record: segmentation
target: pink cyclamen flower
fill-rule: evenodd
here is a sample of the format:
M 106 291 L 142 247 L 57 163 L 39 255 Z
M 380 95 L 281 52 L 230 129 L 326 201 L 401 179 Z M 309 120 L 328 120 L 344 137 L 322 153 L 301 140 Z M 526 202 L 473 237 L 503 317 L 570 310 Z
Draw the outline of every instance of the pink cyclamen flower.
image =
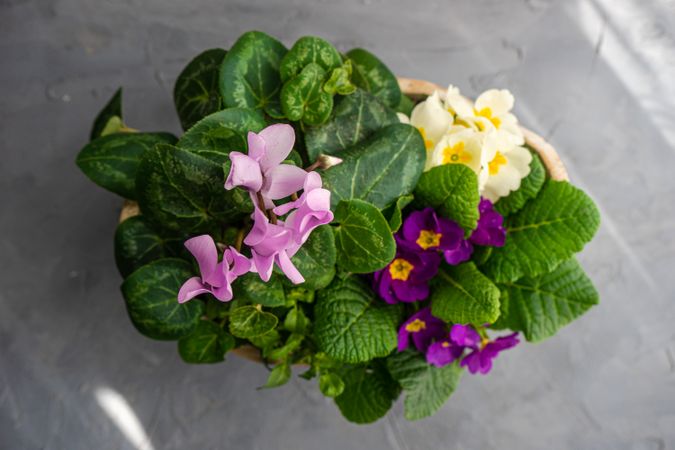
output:
M 293 128 L 287 124 L 276 124 L 267 127 L 257 134 L 252 132 L 248 132 L 248 155 L 234 151 L 229 154 L 232 165 L 225 183 L 225 189 L 230 190 L 238 186 L 248 189 L 251 194 L 260 192 L 264 201 L 266 210 L 275 207 L 272 201 L 284 198 L 299 190 L 303 186 L 307 173 L 304 169 L 290 164 L 280 164 L 289 156 L 295 141 L 295 134 Z
M 272 271 L 275 262 L 287 277 L 295 284 L 303 283 L 305 280 L 290 259 L 297 251 L 300 246 L 293 238 L 291 230 L 287 228 L 283 222 L 279 221 L 275 224 L 270 223 L 267 217 L 260 209 L 256 207 L 252 216 L 254 220 L 254 226 L 244 240 L 245 244 L 251 248 L 252 256 L 257 272 L 263 281 L 269 281 Z
M 219 301 L 230 301 L 233 296 L 231 284 L 238 276 L 248 272 L 252 269 L 251 261 L 232 247 L 225 250 L 222 261 L 218 262 L 218 250 L 214 241 L 209 235 L 202 235 L 187 240 L 184 245 L 197 260 L 201 276 L 188 279 L 181 287 L 178 294 L 178 302 L 183 303 L 203 293 L 212 293 Z
M 333 214 L 330 208 L 330 191 L 322 188 L 322 181 L 320 175 L 315 172 L 308 173 L 303 186 L 303 193 L 298 200 L 290 202 L 274 208 L 273 212 L 278 215 L 282 216 L 294 209 L 285 220 L 285 227 L 290 230 L 296 243 L 303 244 L 308 239 L 311 232 L 319 226 L 330 223 L 333 219 Z

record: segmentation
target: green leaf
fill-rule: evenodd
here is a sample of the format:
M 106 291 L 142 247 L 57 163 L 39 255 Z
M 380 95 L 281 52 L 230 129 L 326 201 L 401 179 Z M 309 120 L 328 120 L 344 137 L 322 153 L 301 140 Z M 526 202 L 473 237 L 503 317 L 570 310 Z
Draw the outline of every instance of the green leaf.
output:
M 369 284 L 354 275 L 342 280 L 337 279 L 326 289 L 319 291 L 315 311 L 314 335 L 318 348 L 334 359 L 344 362 L 352 363 L 365 362 L 377 357 L 384 357 L 397 347 L 397 328 L 401 313 L 399 306 L 388 305 L 376 297 Z
M 402 113 L 406 115 L 406 116 L 410 116 L 415 105 L 414 101 L 406 95 L 402 94 L 400 101 L 397 107 L 395 108 L 396 112 Z
M 204 117 L 223 108 L 223 103 L 219 89 L 219 80 L 220 68 L 227 52 L 222 49 L 216 48 L 202 52 L 189 62 L 178 77 L 174 86 L 174 101 L 183 129 L 187 130 Z
M 176 138 L 168 133 L 118 133 L 98 138 L 87 144 L 78 154 L 76 162 L 79 168 L 96 184 L 125 198 L 136 200 L 135 179 L 141 157 L 157 144 L 175 144 Z
M 301 121 L 308 125 L 319 125 L 325 122 L 329 117 L 333 107 L 333 96 L 327 93 L 322 89 L 325 72 L 318 64 L 311 63 L 304 68 L 299 74 L 285 83 L 281 92 L 281 105 L 283 113 L 289 120 L 296 121 Z
M 281 80 L 284 82 L 291 79 L 300 73 L 308 65 L 315 64 L 327 72 L 342 65 L 342 59 L 338 51 L 327 41 L 318 37 L 310 36 L 304 36 L 297 40 L 291 49 L 286 53 L 281 62 L 280 69 Z
M 389 217 L 388 221 L 390 229 L 394 233 L 398 231 L 402 225 L 403 221 L 402 214 L 403 209 L 414 200 L 414 195 L 406 195 L 398 198 L 396 202 L 389 206 L 383 213 L 385 217 Z
M 178 231 L 189 234 L 219 230 L 223 223 L 230 223 L 238 220 L 251 205 L 244 190 L 236 189 L 225 191 L 223 187 L 225 177 L 222 167 L 206 158 L 169 145 L 159 145 L 143 154 L 136 178 L 138 200 L 141 210 L 148 220 L 166 229 Z
M 266 388 L 272 388 L 281 386 L 285 384 L 290 380 L 292 373 L 291 367 L 288 363 L 284 362 L 274 367 L 270 373 L 267 382 L 263 387 Z
M 253 337 L 247 338 L 251 343 L 262 351 L 263 357 L 267 357 L 267 354 L 280 342 L 281 338 L 279 333 L 276 329 L 260 336 Z
M 388 412 L 399 393 L 399 387 L 384 368 L 377 367 L 373 369 L 365 367 L 356 367 L 347 371 L 342 378 L 345 385 L 343 392 L 335 398 L 335 402 L 343 415 L 349 421 L 360 424 L 372 423 L 384 416 Z
M 230 316 L 230 332 L 235 336 L 241 338 L 252 338 L 261 336 L 273 330 L 277 325 L 278 321 L 277 317 L 273 314 L 265 312 L 258 308 L 250 306 L 242 306 L 233 310 Z
M 179 339 L 178 344 L 178 350 L 181 357 L 186 363 L 201 364 L 216 363 L 224 360 L 225 353 L 233 349 L 235 345 L 235 341 L 233 337 L 216 324 L 207 320 L 201 320 L 192 333 Z
M 315 291 L 307 289 L 301 285 L 299 286 L 295 286 L 289 287 L 288 284 L 285 290 L 287 301 L 287 305 L 292 305 L 298 302 L 312 303 L 314 301 L 314 297 Z
M 300 248 L 291 260 L 306 280 L 301 286 L 309 290 L 316 290 L 321 289 L 329 285 L 335 275 L 335 267 L 337 255 L 333 230 L 329 225 L 323 225 L 314 229 L 309 238 Z
M 400 101 L 401 93 L 397 79 L 387 66 L 371 53 L 363 49 L 356 48 L 350 51 L 345 55 L 353 62 L 354 70 L 352 80 L 354 84 L 363 89 L 370 92 L 381 100 L 388 106 L 392 108 L 396 108 Z
M 393 260 L 396 250 L 396 245 L 388 223 L 380 211 L 373 205 L 360 200 L 341 201 L 335 210 L 334 219 L 339 225 L 335 229 L 335 242 L 337 250 L 337 263 L 343 270 L 355 273 L 371 273 L 384 267 Z
M 512 214 L 521 209 L 526 203 L 529 200 L 536 197 L 543 185 L 546 177 L 546 171 L 539 157 L 536 152 L 532 152 L 532 160 L 530 164 L 530 173 L 522 181 L 519 189 L 511 193 L 506 197 L 500 198 L 494 205 L 496 211 L 505 216 Z
M 354 84 L 351 83 L 352 65 L 351 60 L 347 60 L 343 65 L 332 70 L 329 79 L 325 82 L 323 87 L 324 91 L 332 95 L 338 94 L 344 96 L 353 94 L 357 88 Z
M 561 328 L 579 317 L 599 301 L 599 296 L 591 281 L 586 275 L 577 260 L 573 258 L 560 264 L 554 271 L 535 278 L 525 277 L 517 281 L 501 284 L 502 294 L 501 316 L 496 326 L 523 332 L 528 341 L 539 341 L 552 336 Z
M 315 127 L 307 127 L 305 134 L 305 140 L 309 160 L 314 162 L 320 154 L 335 155 L 371 136 L 374 132 L 387 125 L 400 123 L 394 111 L 388 108 L 372 95 L 358 88 L 352 95 L 338 98 L 330 118 L 325 124 Z
M 342 394 L 345 388 L 345 384 L 341 377 L 335 373 L 331 372 L 327 373 L 322 373 L 319 378 L 319 388 L 323 395 L 327 397 L 334 398 Z
M 404 407 L 404 413 L 407 420 L 416 420 L 431 416 L 441 408 L 457 387 L 462 371 L 458 364 L 450 364 L 443 367 L 438 367 L 428 364 L 423 354 L 409 350 L 404 352 L 395 354 L 387 358 L 387 364 L 390 374 L 401 386 L 405 394 Z
M 173 256 L 178 256 L 182 247 L 184 238 L 164 238 L 156 232 L 141 214 L 127 219 L 117 226 L 114 239 L 116 265 L 121 275 L 125 277 L 142 266 L 156 259 Z
M 419 133 L 414 127 L 404 124 L 394 124 L 381 129 L 368 139 L 341 153 L 342 163 L 325 171 L 323 175 L 324 187 L 332 192 L 331 203 L 333 207 L 342 200 L 360 199 L 371 203 L 382 210 L 400 196 L 410 194 L 417 184 L 425 165 L 426 152 L 423 141 Z
M 239 151 L 247 154 L 247 135 L 249 131 L 258 132 L 265 127 L 265 121 L 262 113 L 253 109 L 239 108 L 228 108 L 205 117 L 188 130 L 180 139 L 176 145 L 183 149 L 210 159 L 218 164 L 222 164 L 229 160 L 229 151 Z
M 287 50 L 279 41 L 264 33 L 256 31 L 252 31 L 243 34 L 228 52 L 223 61 L 220 73 L 220 91 L 226 107 L 232 107 L 249 108 L 263 110 L 274 117 L 278 117 L 280 111 L 279 96 L 281 88 L 281 83 L 279 71 L 280 63 Z
M 269 350 L 265 356 L 266 357 L 273 361 L 284 360 L 288 359 L 292 353 L 299 349 L 304 339 L 304 335 L 295 333 L 292 333 L 288 338 L 286 342 L 282 347 L 274 349 Z
M 432 314 L 437 317 L 449 322 L 464 324 L 472 324 L 481 325 L 495 322 L 499 316 L 500 299 L 500 291 L 487 277 L 480 272 L 471 261 L 457 266 L 448 266 L 440 270 L 435 280 L 435 285 L 431 295 Z
M 90 133 L 90 140 L 94 140 L 99 137 L 115 132 L 117 128 L 122 125 L 123 114 L 122 107 L 122 88 L 119 87 L 109 101 L 99 113 L 94 121 L 92 129 Z M 117 124 L 117 127 L 111 127 L 110 124 Z
M 551 271 L 559 264 L 583 249 L 584 245 L 592 239 L 598 229 L 600 221 L 599 213 L 593 201 L 581 190 L 564 181 L 547 180 L 536 198 L 530 201 L 519 211 L 506 219 L 505 224 L 507 231 L 506 244 L 502 247 L 493 249 L 492 254 L 482 268 L 487 275 L 499 282 L 513 281 L 525 276 L 534 277 Z
M 307 331 L 310 325 L 310 322 L 301 307 L 295 307 L 289 311 L 284 321 L 284 328 L 289 331 L 295 333 L 302 334 L 306 334 Z
M 177 296 L 179 289 L 186 280 L 193 276 L 190 264 L 182 260 L 170 258 L 166 258 L 151 262 L 132 273 L 123 283 L 121 289 L 126 302 L 127 310 L 132 322 L 139 332 L 153 339 L 166 340 L 176 340 L 191 333 L 197 325 L 204 310 L 204 304 L 198 300 L 193 300 L 183 304 L 178 303 Z
M 268 282 L 263 281 L 257 273 L 248 273 L 238 278 L 235 287 L 236 298 L 243 298 L 253 303 L 260 304 L 267 307 L 279 307 L 287 304 L 282 281 L 280 276 L 275 273 L 272 274 Z
M 433 168 L 422 175 L 415 191 L 416 202 L 421 205 L 433 207 L 439 214 L 456 222 L 467 231 L 475 229 L 479 216 L 478 208 L 480 197 L 478 190 L 478 181 L 474 172 L 468 167 L 462 164 L 446 164 Z

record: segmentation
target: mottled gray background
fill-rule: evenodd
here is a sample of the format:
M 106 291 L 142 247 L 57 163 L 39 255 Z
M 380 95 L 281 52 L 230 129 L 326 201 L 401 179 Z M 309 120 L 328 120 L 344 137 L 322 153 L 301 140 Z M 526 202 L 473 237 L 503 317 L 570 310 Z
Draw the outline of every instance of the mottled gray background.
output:
M 132 0 L 0 0 L 0 448 L 5 449 L 417 449 L 675 449 L 675 239 L 675 0 L 466 1 L 302 0 L 266 3 L 261 0 L 218 1 Z M 174 79 L 188 59 L 206 47 L 229 47 L 241 32 L 260 28 L 289 44 L 306 33 L 331 39 L 342 51 L 360 45 L 380 55 L 397 74 L 457 84 L 470 96 L 490 87 L 507 87 L 515 93 L 520 121 L 547 137 L 558 148 L 575 182 L 592 194 L 603 214 L 602 229 L 580 258 L 601 292 L 601 305 L 548 341 L 538 345 L 523 345 L 500 358 L 490 376 L 465 376 L 457 393 L 435 417 L 413 423 L 404 421 L 400 403 L 378 424 L 358 427 L 345 422 L 331 401 L 323 398 L 313 383 L 298 379 L 278 390 L 255 391 L 267 378 L 263 367 L 234 357 L 216 366 L 187 366 L 180 361 L 173 343 L 154 342 L 139 335 L 126 318 L 111 243 L 121 200 L 90 183 L 74 166 L 75 155 L 86 141 L 93 116 L 118 86 L 125 86 L 127 123 L 140 129 L 180 131 L 170 98 Z

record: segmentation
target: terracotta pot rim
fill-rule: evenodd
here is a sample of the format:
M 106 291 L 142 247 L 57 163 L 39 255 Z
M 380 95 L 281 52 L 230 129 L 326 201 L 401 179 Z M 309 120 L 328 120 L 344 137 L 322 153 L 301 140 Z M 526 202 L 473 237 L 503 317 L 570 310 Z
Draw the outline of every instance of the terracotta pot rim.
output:
M 526 144 L 537 152 L 552 179 L 562 181 L 568 181 L 569 179 L 565 166 L 554 148 L 539 135 L 528 129 L 521 126 L 525 138 Z M 444 94 L 446 90 L 438 85 L 429 81 L 400 77 L 397 78 L 402 92 L 407 95 L 420 98 L 430 95 L 437 90 Z M 235 349 L 230 352 L 242 358 L 262 364 L 263 360 L 258 349 L 250 345 L 245 345 Z M 138 205 L 135 201 L 125 200 L 119 219 L 120 223 L 129 218 L 138 215 L 140 212 Z

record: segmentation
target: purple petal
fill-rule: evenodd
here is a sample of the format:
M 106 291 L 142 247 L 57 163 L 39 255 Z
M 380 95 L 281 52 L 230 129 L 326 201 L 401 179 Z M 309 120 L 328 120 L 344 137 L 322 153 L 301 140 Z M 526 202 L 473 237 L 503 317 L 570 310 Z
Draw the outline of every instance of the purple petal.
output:
M 265 238 L 268 232 L 269 222 L 266 215 L 261 209 L 256 206 L 252 215 L 252 217 L 254 220 L 254 225 L 245 238 L 243 242 L 247 245 L 252 247 L 262 242 Z
M 252 258 L 255 265 L 256 270 L 262 280 L 266 282 L 270 279 L 273 267 L 274 259 L 274 255 L 264 256 L 259 254 L 254 250 L 252 250 Z
M 265 153 L 260 162 L 263 171 L 266 172 L 278 165 L 287 158 L 293 148 L 295 140 L 295 134 L 292 126 L 285 124 L 274 124 L 262 130 L 258 135 L 265 141 Z
M 450 334 L 450 338 L 456 345 L 474 348 L 478 348 L 481 341 L 481 338 L 479 334 L 471 325 L 453 324 Z
M 204 285 L 199 277 L 192 277 L 185 282 L 181 287 L 178 293 L 177 297 L 178 303 L 184 303 L 198 295 L 211 292 L 209 288 L 205 285 Z
M 253 132 L 249 132 L 247 136 L 248 146 L 248 155 L 253 159 L 258 162 L 265 156 L 266 150 L 265 140 L 259 135 Z
M 277 256 L 277 263 L 285 275 L 290 279 L 292 283 L 297 284 L 303 283 L 305 279 L 295 266 L 285 251 L 281 251 Z
M 398 335 L 398 344 L 397 348 L 398 352 L 401 352 L 405 350 L 409 347 L 409 333 L 406 329 L 406 324 L 404 324 L 399 328 Z
M 240 276 L 250 271 L 253 264 L 251 260 L 242 254 L 238 252 L 235 248 L 230 246 L 228 250 L 226 250 L 224 257 L 227 261 L 231 268 L 231 271 L 234 275 L 236 277 Z
M 399 280 L 392 280 L 392 288 L 398 300 L 404 302 L 413 302 L 423 300 L 427 298 L 429 294 L 429 288 L 427 284 L 414 284 Z
M 202 280 L 207 283 L 211 284 L 220 280 L 220 278 L 216 272 L 216 267 L 218 263 L 218 251 L 212 237 L 208 235 L 201 235 L 187 240 L 184 245 L 197 261 L 199 266 Z
M 459 246 L 454 250 L 448 250 L 444 252 L 445 259 L 448 264 L 457 265 L 468 260 L 470 258 L 473 251 L 473 247 L 471 243 L 467 240 L 463 240 Z
M 233 294 L 232 289 L 230 283 L 228 283 L 223 286 L 218 288 L 213 289 L 212 293 L 219 301 L 223 302 L 227 302 L 233 299 Z
M 411 212 L 405 220 L 402 228 L 403 236 L 408 242 L 413 243 L 418 240 L 421 230 L 426 229 L 433 229 L 433 222 L 429 223 L 431 218 L 432 222 L 433 209 L 429 208 L 425 208 L 424 210 Z
M 261 192 L 265 196 L 272 200 L 281 199 L 286 197 L 300 190 L 304 183 L 307 173 L 304 169 L 290 164 L 281 164 L 264 173 L 265 177 Z
M 225 189 L 230 190 L 237 186 L 241 186 L 252 191 L 259 191 L 263 183 L 263 179 L 260 166 L 255 160 L 250 157 L 239 152 L 232 152 L 228 155 L 231 161 L 231 168 L 225 183 Z
M 451 363 L 461 356 L 463 348 L 454 345 L 447 340 L 441 340 L 435 342 L 428 347 L 426 354 L 426 359 L 428 363 L 438 367 L 442 367 Z

